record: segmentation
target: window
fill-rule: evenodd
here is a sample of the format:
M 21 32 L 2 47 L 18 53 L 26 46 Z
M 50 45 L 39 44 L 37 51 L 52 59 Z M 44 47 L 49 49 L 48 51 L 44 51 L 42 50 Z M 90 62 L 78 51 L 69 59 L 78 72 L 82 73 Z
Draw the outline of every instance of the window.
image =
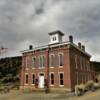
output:
M 39 64 L 40 68 L 46 67 L 45 66 L 45 56 L 40 56 L 39 59 Z
M 22 60 L 22 66 L 25 67 L 25 62 L 26 64 L 25 60 L 25 57 L 23 57 Z
M 88 60 L 86 64 L 87 68 L 87 71 L 90 71 L 90 65 Z
M 53 36 L 53 42 L 55 40 Z
M 31 65 L 31 60 L 29 56 L 28 55 L 25 59 L 25 67 L 28 69 Z
M 56 36 L 55 39 L 56 41 Z
M 33 74 L 32 77 L 32 84 L 35 84 L 35 74 Z
M 63 66 L 63 54 L 59 54 L 59 66 Z
M 75 73 L 76 77 L 76 83 L 78 86 L 79 82 L 79 76 L 78 72 Z
M 82 62 L 82 57 L 80 55 L 80 61 L 81 71 L 83 69 Z
M 40 55 L 39 60 L 39 66 L 42 67 L 42 57 Z
M 64 74 L 63 73 L 59 73 L 59 77 L 60 85 L 64 85 Z
M 56 36 L 52 38 L 53 41 L 57 40 L 56 39 Z
M 28 68 L 28 57 L 26 57 L 25 60 L 25 67 Z
M 84 70 L 85 72 L 85 59 L 83 59 L 83 64 Z
M 36 66 L 36 57 L 33 57 L 32 60 L 32 67 L 35 68 Z
M 82 65 L 84 71 L 84 56 L 82 59 Z
M 53 85 L 54 85 L 54 73 L 51 73 L 50 76 L 50 84 Z
M 87 81 L 87 74 L 85 74 L 85 84 Z
M 45 65 L 45 57 L 43 56 L 42 58 L 43 62 L 42 60 L 43 64 L 43 68 Z
M 26 79 L 25 83 L 28 84 L 28 74 L 26 74 Z
M 75 67 L 77 70 L 78 66 L 77 59 L 77 55 L 75 55 Z
M 82 82 L 80 83 L 84 83 L 84 74 L 82 72 L 81 76 Z
M 54 67 L 54 55 L 52 55 L 54 54 L 50 55 L 50 67 Z

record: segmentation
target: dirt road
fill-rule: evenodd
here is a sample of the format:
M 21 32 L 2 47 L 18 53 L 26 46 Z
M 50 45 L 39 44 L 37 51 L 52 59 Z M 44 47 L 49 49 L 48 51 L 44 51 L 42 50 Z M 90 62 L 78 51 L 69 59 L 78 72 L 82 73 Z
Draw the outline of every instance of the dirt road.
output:
M 14 91 L 16 90 L 9 92 L 11 93 L 4 94 L 0 94 L 0 100 L 100 100 L 100 90 L 98 90 L 94 92 L 89 92 L 84 95 L 85 96 L 75 97 L 77 96 L 69 97 L 68 95 L 64 94 L 52 94 L 38 93 L 21 93 L 18 91 Z

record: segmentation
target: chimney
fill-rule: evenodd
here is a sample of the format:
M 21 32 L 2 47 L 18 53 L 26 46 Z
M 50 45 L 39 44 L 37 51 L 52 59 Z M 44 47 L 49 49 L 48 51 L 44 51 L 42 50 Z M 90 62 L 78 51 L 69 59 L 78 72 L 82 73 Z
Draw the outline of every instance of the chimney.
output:
M 86 46 L 82 45 L 82 50 L 85 51 L 85 47 Z
M 71 34 L 69 37 L 69 42 L 73 43 L 73 36 Z
M 33 48 L 33 46 L 31 45 L 29 45 L 29 50 L 32 50 Z
M 81 50 L 81 43 L 79 41 L 78 46 Z

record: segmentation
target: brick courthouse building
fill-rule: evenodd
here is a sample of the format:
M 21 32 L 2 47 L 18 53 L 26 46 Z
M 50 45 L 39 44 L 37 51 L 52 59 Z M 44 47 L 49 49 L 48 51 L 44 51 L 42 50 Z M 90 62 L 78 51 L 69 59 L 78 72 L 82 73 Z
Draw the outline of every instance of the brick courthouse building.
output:
M 85 46 L 81 45 L 80 41 L 77 46 L 75 43 L 74 45 L 73 41 L 73 37 L 71 36 L 69 36 L 69 40 L 64 42 L 62 42 L 62 38 L 64 35 L 65 34 L 60 31 L 57 31 L 49 33 L 50 37 L 50 41 L 48 45 L 35 48 L 34 48 L 31 46 L 30 45 L 28 50 L 21 51 L 23 56 L 22 57 L 22 65 L 20 83 L 20 89 L 25 89 L 27 88 L 32 90 L 37 89 L 41 89 L 45 88 L 45 84 L 51 90 L 62 90 L 69 91 L 73 90 L 75 85 L 78 84 L 87 82 L 89 80 L 94 79 L 95 75 L 95 71 L 94 73 L 93 68 L 90 67 L 90 57 L 91 57 L 85 50 Z

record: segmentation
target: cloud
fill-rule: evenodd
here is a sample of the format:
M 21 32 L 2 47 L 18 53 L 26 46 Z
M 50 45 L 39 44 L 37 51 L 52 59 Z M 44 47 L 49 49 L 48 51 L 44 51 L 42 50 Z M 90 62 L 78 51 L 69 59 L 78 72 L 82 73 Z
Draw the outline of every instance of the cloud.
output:
M 20 54 L 20 50 L 26 49 L 26 46 L 27 48 L 29 44 L 34 44 L 34 46 L 36 46 L 46 44 L 50 41 L 49 40 L 48 32 L 50 32 L 58 29 L 62 31 L 66 34 L 65 39 L 67 39 L 68 35 L 71 34 L 74 36 L 76 42 L 81 41 L 82 41 L 82 43 L 86 45 L 86 48 L 89 53 L 94 56 L 93 57 L 92 60 L 100 60 L 100 55 L 99 57 L 100 50 L 99 46 L 100 28 L 99 29 L 100 23 L 100 0 L 87 0 L 89 1 L 85 0 L 0 0 L 0 45 L 4 45 L 9 48 L 9 55 L 16 55 Z

